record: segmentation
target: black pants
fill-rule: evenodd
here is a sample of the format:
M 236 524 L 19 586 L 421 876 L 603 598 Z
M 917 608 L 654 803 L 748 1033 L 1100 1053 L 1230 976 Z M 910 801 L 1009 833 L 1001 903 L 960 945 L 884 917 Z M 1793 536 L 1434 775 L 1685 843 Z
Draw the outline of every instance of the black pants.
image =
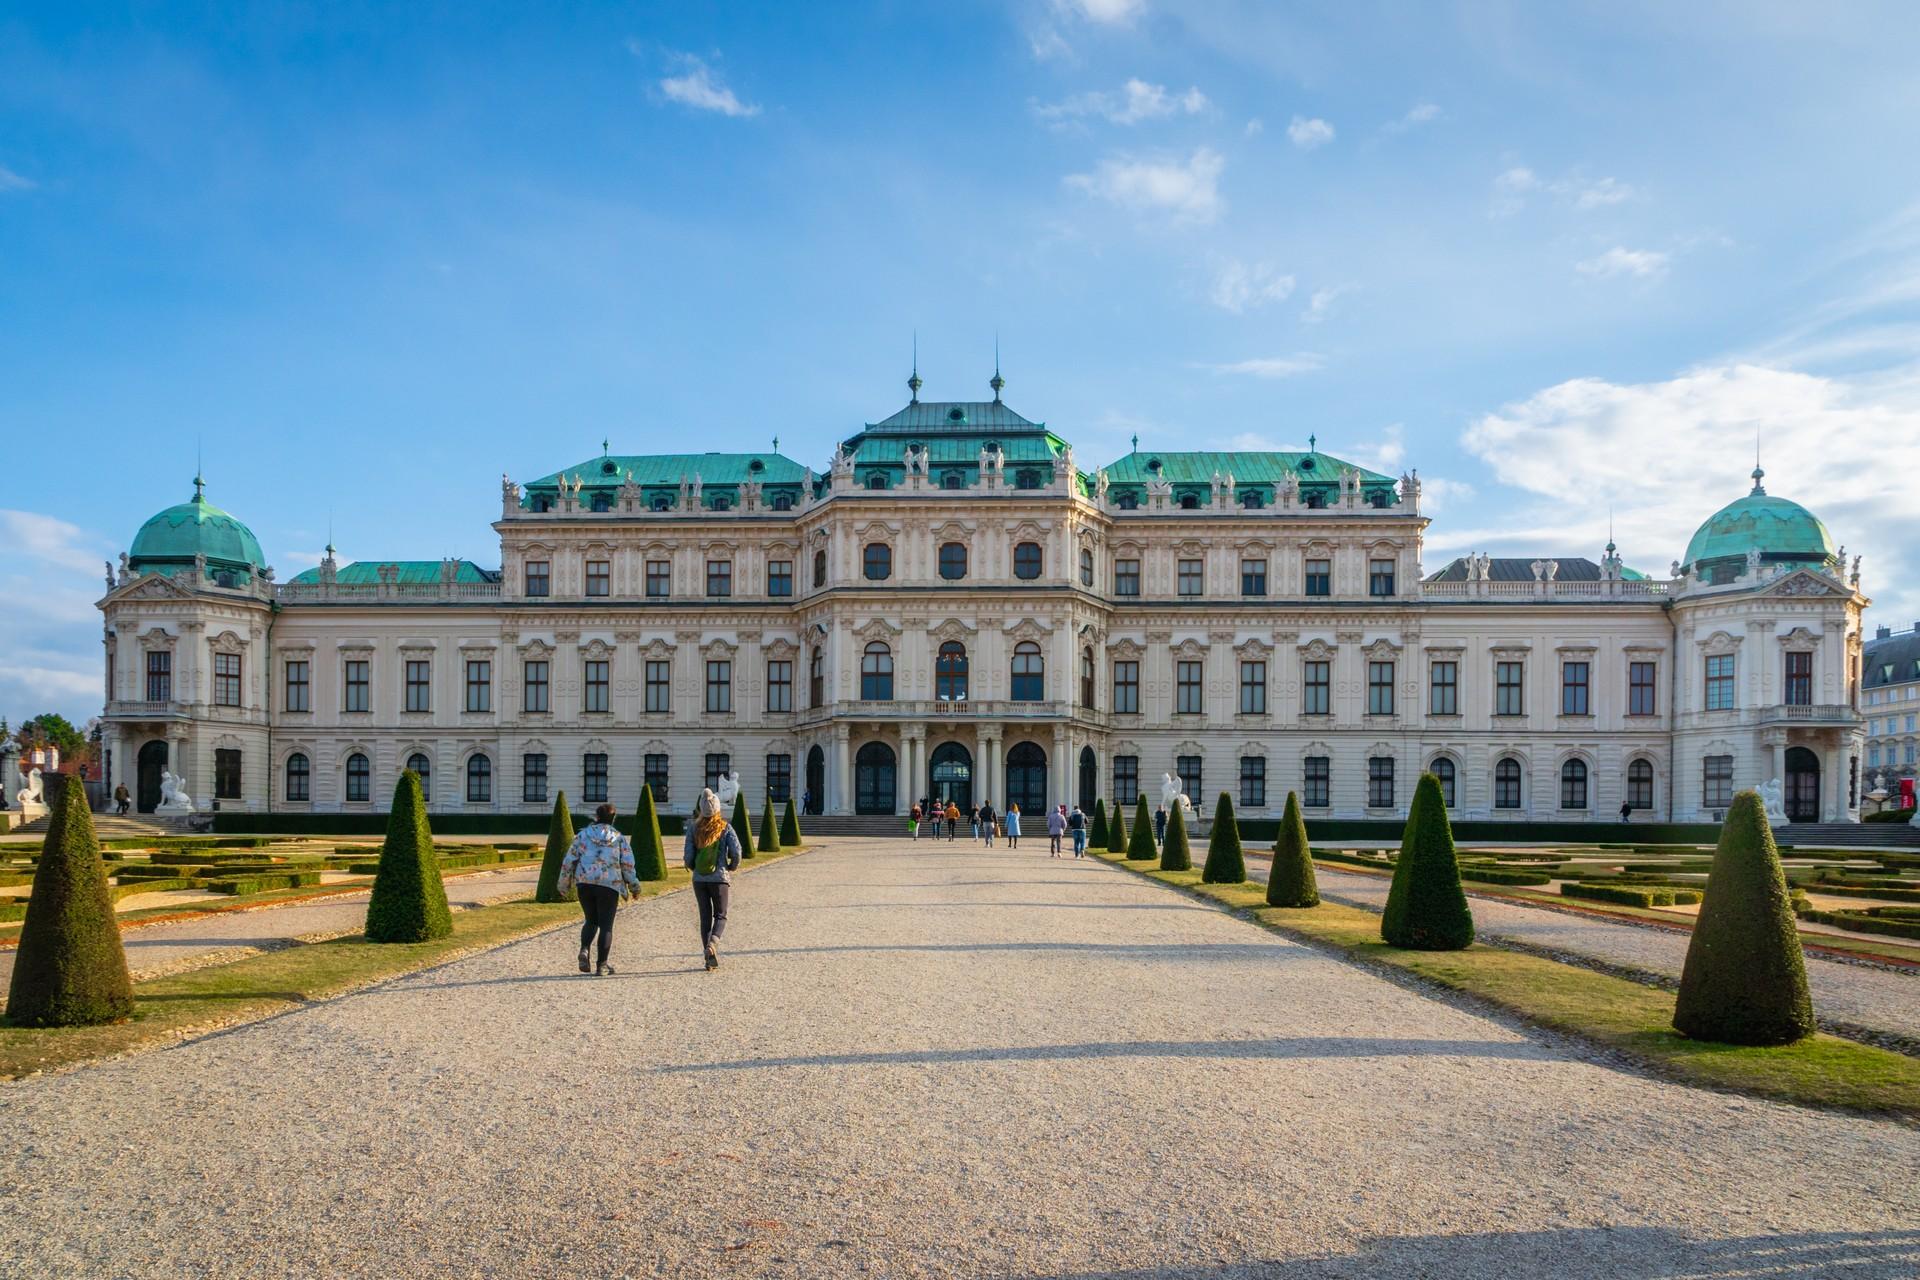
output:
M 699 912 L 699 923 L 703 948 L 715 945 L 722 935 L 727 921 L 731 885 L 723 882 L 696 882 L 692 885 Z
M 597 931 L 598 937 L 597 960 L 601 965 L 607 962 L 611 947 L 613 926 L 620 897 L 619 890 L 606 886 L 582 883 L 577 886 L 578 900 L 583 910 L 584 922 L 581 930 L 580 947 L 584 951 L 593 943 Z

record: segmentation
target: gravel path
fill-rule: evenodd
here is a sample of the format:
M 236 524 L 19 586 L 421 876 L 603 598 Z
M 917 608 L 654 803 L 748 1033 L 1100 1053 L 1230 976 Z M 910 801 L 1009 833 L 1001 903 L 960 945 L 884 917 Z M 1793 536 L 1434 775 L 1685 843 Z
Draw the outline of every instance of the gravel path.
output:
M 226 961 L 303 939 L 338 936 L 363 928 L 369 894 L 368 890 L 285 905 L 233 911 L 124 930 L 122 935 L 130 969 L 136 978 L 151 977 Z M 465 873 L 445 878 L 450 907 L 458 908 L 531 892 L 537 883 L 539 864 L 502 871 Z M 0 950 L 0 995 L 10 982 L 16 950 Z
M 1909 1277 L 1920 1264 L 1920 1130 L 1719 1095 L 1640 1077 L 1397 985 L 1111 867 L 1028 852 L 851 839 L 744 876 L 719 973 L 695 965 L 691 897 L 680 892 L 623 910 L 614 979 L 571 974 L 572 931 L 559 931 L 262 1023 L 61 1075 L 0 1085 L 0 1273 L 135 1276 L 1004 1276 L 1008 1277 L 1651 1276 L 1823 1273 Z

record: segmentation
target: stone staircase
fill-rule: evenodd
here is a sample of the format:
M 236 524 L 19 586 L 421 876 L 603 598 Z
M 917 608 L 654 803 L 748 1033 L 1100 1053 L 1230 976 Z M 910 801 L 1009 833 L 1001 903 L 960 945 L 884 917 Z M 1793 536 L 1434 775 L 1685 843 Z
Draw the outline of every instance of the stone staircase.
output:
M 1874 848 L 1904 850 L 1920 850 L 1920 830 L 1903 823 L 1791 823 L 1774 830 L 1777 843 L 1803 848 Z
M 799 818 L 803 836 L 905 836 L 907 819 L 903 816 L 883 815 L 873 816 L 822 815 Z
M 157 818 L 150 816 L 121 816 L 110 813 L 96 813 L 93 818 L 96 835 L 101 840 L 169 837 L 196 833 L 196 828 L 189 825 L 190 819 Z M 49 816 L 42 816 L 29 823 L 14 827 L 8 834 L 15 836 L 44 835 L 49 825 Z

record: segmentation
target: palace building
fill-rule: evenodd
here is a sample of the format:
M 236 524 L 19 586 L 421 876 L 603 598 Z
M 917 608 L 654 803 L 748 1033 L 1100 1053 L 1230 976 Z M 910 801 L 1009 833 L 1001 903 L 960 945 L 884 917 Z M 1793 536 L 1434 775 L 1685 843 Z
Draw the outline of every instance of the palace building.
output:
M 670 812 L 725 772 L 737 772 L 751 804 L 793 796 L 817 814 L 899 814 L 924 795 L 1034 810 L 1063 801 L 1156 801 L 1167 773 L 1204 813 L 1225 790 L 1243 816 L 1275 816 L 1295 790 L 1310 817 L 1401 818 L 1421 771 L 1432 771 L 1461 819 L 1613 820 L 1624 803 L 1649 819 L 1714 820 L 1739 788 L 1780 777 L 1794 820 L 1854 821 L 1863 748 L 1860 580 L 1814 515 L 1760 483 L 1708 518 L 1664 579 L 1630 570 L 1611 541 L 1599 560 L 1467 556 L 1424 573 L 1419 477 L 1382 475 L 1319 452 L 1199 452 L 1143 449 L 1085 468 L 1065 438 L 1006 405 L 997 371 L 991 401 L 919 400 L 841 440 L 822 475 L 775 451 L 596 456 L 528 482 L 501 481 L 498 567 L 462 561 L 338 560 L 278 581 L 251 531 L 202 492 L 146 521 L 107 578 L 105 738 L 112 772 L 150 812 L 170 768 L 204 809 L 334 813 L 383 810 L 399 770 L 419 771 L 436 813 L 540 813 L 563 788 L 574 802 L 633 806 L 644 782 Z

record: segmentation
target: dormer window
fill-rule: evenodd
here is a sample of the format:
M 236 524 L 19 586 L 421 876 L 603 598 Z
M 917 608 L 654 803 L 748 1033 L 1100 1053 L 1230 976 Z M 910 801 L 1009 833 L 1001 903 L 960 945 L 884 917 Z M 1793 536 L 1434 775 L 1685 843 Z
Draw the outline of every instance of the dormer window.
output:
M 1261 492 L 1256 489 L 1249 489 L 1241 495 L 1241 505 L 1244 509 L 1253 510 L 1260 509 L 1265 505 Z
M 727 511 L 731 509 L 731 500 L 725 496 L 716 496 L 712 501 L 710 505 L 710 510 L 717 511 Z
M 888 478 L 885 472 L 874 472 L 867 477 L 866 486 L 868 490 L 879 491 L 888 489 Z
M 534 512 L 541 513 L 549 512 L 552 508 L 552 499 L 545 495 L 537 495 L 532 499 L 531 508 Z
M 1115 504 L 1118 509 L 1131 511 L 1138 509 L 1138 496 L 1130 491 L 1123 491 L 1116 497 Z
M 786 494 L 779 494 L 773 500 L 772 509 L 781 512 L 789 511 L 792 507 L 792 498 Z
M 956 471 L 949 471 L 942 476 L 942 488 L 946 490 L 959 490 L 965 487 L 965 478 L 963 473 Z
M 1180 508 L 1184 510 L 1194 510 L 1199 508 L 1198 496 L 1189 492 L 1180 496 L 1179 501 Z
M 657 495 L 651 501 L 651 509 L 655 512 L 666 512 L 672 509 L 672 499 L 666 495 Z
M 598 513 L 605 513 L 612 510 L 612 500 L 611 496 L 603 492 L 593 494 L 590 504 L 591 511 Z

